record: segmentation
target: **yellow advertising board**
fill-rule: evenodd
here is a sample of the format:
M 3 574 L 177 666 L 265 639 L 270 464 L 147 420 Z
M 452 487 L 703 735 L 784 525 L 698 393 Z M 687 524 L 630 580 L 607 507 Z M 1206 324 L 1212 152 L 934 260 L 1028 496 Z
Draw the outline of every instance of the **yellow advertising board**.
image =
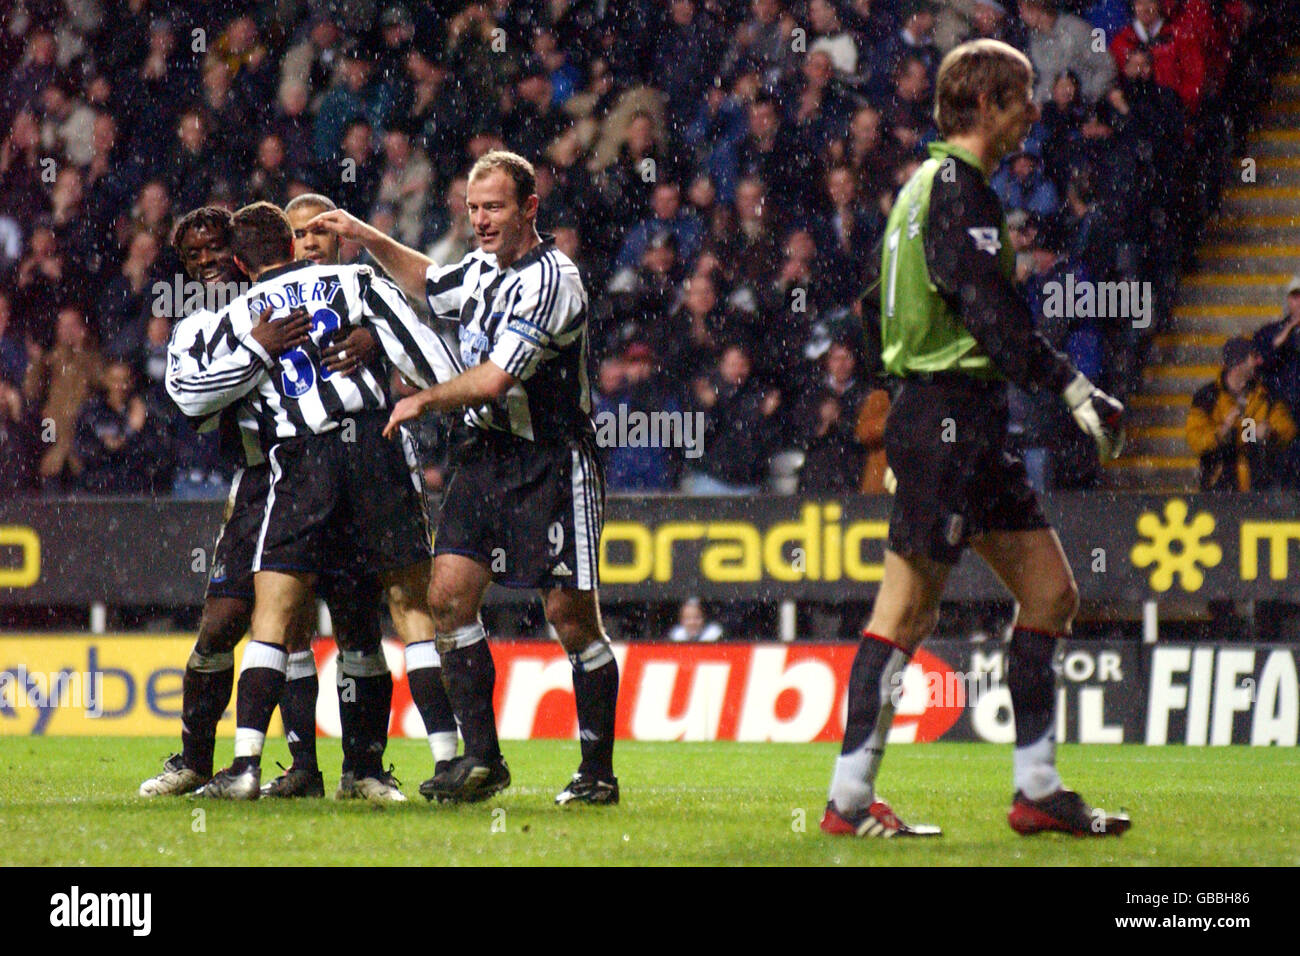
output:
M 183 669 L 194 644 L 194 635 L 44 635 L 0 636 L 0 735 L 142 735 L 179 736 Z M 218 727 L 220 736 L 234 736 L 234 701 Z M 282 733 L 278 711 L 270 733 Z M 242 653 L 243 643 L 236 651 L 236 674 Z

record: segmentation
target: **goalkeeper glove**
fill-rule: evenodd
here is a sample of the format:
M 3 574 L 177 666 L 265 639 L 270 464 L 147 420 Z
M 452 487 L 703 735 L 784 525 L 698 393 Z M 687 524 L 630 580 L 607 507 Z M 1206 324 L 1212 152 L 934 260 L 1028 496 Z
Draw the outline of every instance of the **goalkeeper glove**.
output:
M 1121 421 L 1124 409 L 1123 404 L 1094 386 L 1084 374 L 1078 372 L 1064 390 L 1062 396 L 1079 427 L 1094 439 L 1103 460 L 1116 458 L 1122 450 L 1125 436 Z

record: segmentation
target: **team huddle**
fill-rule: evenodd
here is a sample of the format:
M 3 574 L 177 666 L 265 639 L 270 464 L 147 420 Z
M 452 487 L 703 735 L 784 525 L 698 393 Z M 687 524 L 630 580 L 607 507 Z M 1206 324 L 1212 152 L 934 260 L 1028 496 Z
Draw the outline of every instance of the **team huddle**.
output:
M 343 770 L 338 797 L 403 800 L 384 758 L 392 683 L 379 643 L 378 596 L 384 594 L 405 653 L 411 692 L 429 737 L 436 772 L 418 788 L 431 801 L 477 801 L 510 785 L 493 714 L 494 668 L 479 610 L 489 583 L 539 590 L 550 626 L 571 660 L 582 763 L 556 802 L 618 803 L 612 760 L 619 675 L 596 601 L 604 496 L 587 379 L 587 299 L 576 266 L 535 229 L 538 200 L 532 166 L 516 154 L 494 150 L 478 160 L 468 177 L 467 203 L 478 246 L 457 264 L 437 265 L 318 196 L 299 196 L 285 210 L 259 202 L 233 214 L 202 208 L 180 221 L 174 240 L 190 275 L 205 282 L 227 281 L 241 270 L 254 285 L 227 307 L 190 316 L 176 328 L 170 351 L 167 390 L 199 427 L 215 427 L 240 465 L 214 561 L 200 633 L 184 677 L 183 750 L 140 787 L 142 796 L 187 792 L 230 799 L 324 794 L 315 756 L 315 676 L 305 612 L 318 592 L 338 623 Z M 845 731 L 820 829 L 835 836 L 936 836 L 939 827 L 905 824 L 875 789 L 896 703 L 893 692 L 918 645 L 934 630 L 946 577 L 969 546 L 1016 597 L 1016 618 L 1005 656 L 1016 738 L 1009 823 L 1016 832 L 1117 837 L 1132 826 L 1128 816 L 1095 809 L 1064 785 L 1056 765 L 1055 651 L 1078 609 L 1078 591 L 1063 550 L 1007 440 L 1007 383 L 1058 393 L 1105 458 L 1123 445 L 1122 405 L 1096 387 L 1042 337 L 1012 284 L 1013 264 L 1003 211 L 987 180 L 999 161 L 1022 144 L 1036 115 L 1030 60 L 1007 44 L 982 39 L 954 48 L 938 67 L 936 117 L 943 138 L 900 192 L 881 243 L 878 309 L 884 369 L 897 384 L 884 435 L 895 490 L 881 585 L 849 675 Z M 454 466 L 431 549 L 419 467 L 402 425 L 429 411 L 460 414 Z M 214 729 L 232 694 L 234 645 L 251 629 L 238 684 L 234 762 L 213 776 Z M 284 716 L 294 766 L 262 788 L 260 757 L 275 706 Z M 426 300 L 434 322 L 456 326 L 455 350 L 416 317 L 406 298 Z M 337 264 L 340 238 L 360 243 L 382 270 Z M 386 386 L 394 370 L 421 390 L 393 404 Z M 950 422 L 957 440 L 938 438 Z
M 179 221 L 172 239 L 190 277 L 210 285 L 248 280 L 248 290 L 219 309 L 194 312 L 177 325 L 168 349 L 167 392 L 199 429 L 218 429 L 223 450 L 238 466 L 215 550 L 198 638 L 183 679 L 182 750 L 139 788 L 142 796 L 186 794 L 228 799 L 324 795 L 315 747 L 318 682 L 310 645 L 315 595 L 326 602 L 335 623 L 343 762 L 337 797 L 391 802 L 406 799 L 384 762 L 393 684 L 380 641 L 379 600 L 384 597 L 404 649 L 410 691 L 430 741 L 435 773 L 418 788 L 429 801 L 473 803 L 507 788 L 511 777 L 497 740 L 493 696 L 495 673 L 479 611 L 488 583 L 539 590 L 551 625 L 572 662 L 583 761 L 556 802 L 618 803 L 612 756 L 619 671 L 599 616 L 597 562 L 605 489 L 595 449 L 586 374 L 587 298 L 575 265 L 535 230 L 537 199 L 532 166 L 515 154 L 497 150 L 482 157 L 470 173 L 468 199 L 479 247 L 458 264 L 439 266 L 313 194 L 298 196 L 283 209 L 260 201 L 233 213 L 205 206 Z M 453 473 L 433 545 L 420 463 L 404 424 L 428 409 L 459 415 Z M 213 773 L 216 727 L 235 689 L 233 650 L 246 632 L 250 635 L 238 681 L 233 763 Z M 279 705 L 294 764 L 278 778 L 261 784 L 261 757 L 270 720 Z M 427 299 L 434 321 L 457 325 L 458 351 L 418 318 L 405 297 Z M 338 262 L 341 237 L 361 243 L 385 272 Z M 395 372 L 420 391 L 395 404 L 389 393 Z

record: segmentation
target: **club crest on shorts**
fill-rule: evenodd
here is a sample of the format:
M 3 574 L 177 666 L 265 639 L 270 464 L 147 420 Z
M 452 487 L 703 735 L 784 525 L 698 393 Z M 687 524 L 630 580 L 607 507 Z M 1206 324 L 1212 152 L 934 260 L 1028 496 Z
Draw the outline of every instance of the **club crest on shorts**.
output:
M 971 227 L 967 231 L 974 241 L 978 250 L 993 255 L 997 253 L 1001 247 L 999 232 L 996 227 Z
M 962 515 L 954 513 L 950 515 L 946 524 L 944 537 L 947 543 L 951 546 L 956 546 L 960 543 L 964 526 L 964 519 Z

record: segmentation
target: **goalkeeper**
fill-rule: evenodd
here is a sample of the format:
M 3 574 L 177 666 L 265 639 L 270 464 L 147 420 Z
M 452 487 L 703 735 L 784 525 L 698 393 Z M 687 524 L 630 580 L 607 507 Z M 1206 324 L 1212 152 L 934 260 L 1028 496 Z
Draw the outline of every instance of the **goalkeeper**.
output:
M 937 624 L 939 601 L 947 576 L 967 545 L 985 561 L 1017 599 L 1017 614 L 1005 666 L 1015 720 L 1014 789 L 1009 821 L 1021 835 L 1051 830 L 1084 835 L 1116 835 L 1129 828 L 1128 818 L 1094 811 L 1063 784 L 1055 766 L 1055 676 L 1052 664 L 1058 639 L 1068 634 L 1078 605 L 1077 589 L 1057 536 L 1045 519 L 1022 464 L 1007 448 L 1007 383 L 1060 393 L 1081 428 L 1094 438 L 1103 458 L 1119 454 L 1123 405 L 1096 388 L 1035 331 L 1030 312 L 1012 285 L 1013 259 L 998 198 L 987 180 L 1002 158 L 1020 148 L 1038 112 L 1033 102 L 1033 70 L 1026 56 L 1000 41 L 981 39 L 956 47 L 943 59 L 937 76 L 935 117 L 943 139 L 929 146 L 930 157 L 902 188 L 885 228 L 879 286 L 883 366 L 902 383 L 884 429 L 886 453 L 897 483 L 879 592 L 851 669 L 846 730 L 821 828 L 828 833 L 863 836 L 938 835 L 938 827 L 904 825 L 874 789 L 903 674 L 911 655 Z

